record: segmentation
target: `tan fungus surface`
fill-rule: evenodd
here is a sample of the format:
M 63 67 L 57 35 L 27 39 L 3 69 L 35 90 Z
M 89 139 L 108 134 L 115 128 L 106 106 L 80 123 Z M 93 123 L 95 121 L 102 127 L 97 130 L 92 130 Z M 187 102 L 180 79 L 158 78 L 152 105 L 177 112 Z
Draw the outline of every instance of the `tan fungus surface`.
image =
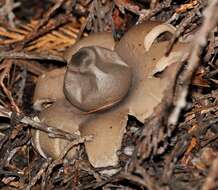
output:
M 66 51 L 64 57 L 68 64 L 71 60 L 71 57 L 80 49 L 84 47 L 95 46 L 103 47 L 108 49 L 113 50 L 115 45 L 115 42 L 113 38 L 112 33 L 108 32 L 102 32 L 98 33 L 95 33 L 81 39 L 75 44 L 67 50 Z
M 88 115 L 84 115 L 81 111 L 72 106 L 68 101 L 64 99 L 59 99 L 61 100 L 57 100 L 54 104 L 49 107 L 45 109 L 40 113 L 39 117 L 41 121 L 42 122 L 48 125 L 65 131 L 70 133 L 80 135 L 79 128 L 80 125 L 87 119 Z M 39 152 L 43 157 L 52 157 L 55 159 L 57 159 L 63 151 L 65 147 L 69 144 L 69 141 L 59 138 L 52 138 L 48 137 L 48 133 L 43 132 L 38 130 L 37 131 L 33 130 L 33 138 L 35 146 Z M 66 155 L 69 159 L 73 157 L 75 153 L 75 149 L 73 149 Z
M 121 147 L 122 139 L 124 134 L 126 130 L 126 126 L 128 118 L 127 111 L 125 110 L 114 109 L 98 114 L 83 125 L 82 126 L 80 131 L 82 136 L 93 135 L 94 138 L 93 141 L 85 142 L 86 151 L 90 162 L 95 168 L 99 167 L 116 166 L 118 163 L 118 159 L 117 152 Z
M 174 73 L 176 74 L 175 70 L 179 63 L 179 59 L 174 59 L 171 64 L 176 62 L 176 64 L 169 66 L 167 74 L 164 70 L 161 77 L 155 77 L 151 75 L 157 64 L 160 59 L 164 57 L 164 53 L 168 44 L 168 41 L 162 42 L 154 42 L 147 52 L 143 44 L 145 36 L 149 33 L 152 28 L 149 26 L 156 26 L 157 23 L 149 22 L 134 27 L 128 31 L 120 41 L 115 48 L 115 50 L 123 59 L 126 63 L 132 66 L 133 74 L 133 83 L 132 88 L 130 91 L 131 93 L 127 99 L 125 99 L 124 103 L 127 108 L 129 108 L 129 114 L 135 116 L 138 120 L 142 122 L 153 113 L 153 109 L 161 102 L 165 91 L 170 83 Z M 187 44 L 176 43 L 172 52 L 184 52 L 188 51 Z
M 84 122 L 83 117 L 80 129 L 82 136 L 89 135 L 94 135 L 94 139 L 90 142 L 86 142 L 85 145 L 86 150 L 90 163 L 95 167 L 99 167 L 116 166 L 118 163 L 118 157 L 116 153 L 120 149 L 122 140 L 126 125 L 128 113 L 134 116 L 140 121 L 142 122 L 152 114 L 154 109 L 162 100 L 166 89 L 171 82 L 180 61 L 183 56 L 189 49 L 187 44 L 178 43 L 174 46 L 171 57 L 164 57 L 164 53 L 168 43 L 167 41 L 161 42 L 151 41 L 149 47 L 144 47 L 144 41 L 145 37 L 148 33 L 152 36 L 159 35 L 150 33 L 153 28 L 161 23 L 158 22 L 147 22 L 134 27 L 128 31 L 116 46 L 115 50 L 125 63 L 131 67 L 133 76 L 131 88 L 127 96 L 119 103 L 110 109 L 103 112 L 97 112 L 95 116 L 89 118 Z M 59 111 L 55 111 L 55 116 L 50 115 L 45 112 L 42 113 L 41 119 L 55 127 L 61 127 L 72 133 L 76 131 L 78 132 L 78 126 L 81 121 L 81 115 L 76 115 L 69 107 L 71 106 L 67 102 L 68 108 L 61 108 L 61 104 L 59 104 Z M 114 41 L 110 33 L 98 33 L 89 36 L 81 40 L 67 51 L 65 59 L 70 63 L 73 54 L 78 51 L 81 47 L 94 46 L 96 45 L 114 50 Z M 54 146 L 53 140 L 45 140 L 46 136 L 41 137 L 41 131 L 39 141 L 45 142 L 45 144 L 40 143 L 41 147 L 45 147 L 46 151 L 52 150 L 57 153 L 52 155 L 55 157 L 64 149 L 65 142 L 59 142 Z M 63 98 L 62 84 L 65 67 L 61 76 L 57 76 L 58 80 L 52 80 L 54 87 L 52 91 L 58 94 L 55 98 Z M 158 77 L 154 77 L 152 74 L 160 71 L 164 72 Z M 39 91 L 42 93 L 37 92 L 39 97 L 45 98 L 44 91 Z M 161 65 L 160 60 L 164 59 L 164 65 Z M 63 125 L 64 119 L 69 124 Z M 58 105 L 59 101 L 57 101 L 53 106 Z M 44 86 L 48 84 L 47 82 L 41 86 Z M 54 117 L 56 121 L 53 124 Z M 164 69 L 167 65 L 168 69 Z M 160 27 L 162 31 L 163 27 Z M 178 54 L 175 52 L 181 52 Z M 74 111 L 73 105 L 71 105 Z M 51 110 L 51 107 L 47 109 Z M 55 92 L 60 90 L 60 92 Z
M 59 68 L 47 72 L 45 73 L 40 76 L 39 77 L 37 81 L 33 98 L 33 103 L 34 109 L 39 110 L 43 109 L 43 104 L 47 102 L 52 102 L 58 99 L 62 99 L 64 98 L 63 87 L 64 75 L 66 71 L 66 68 Z

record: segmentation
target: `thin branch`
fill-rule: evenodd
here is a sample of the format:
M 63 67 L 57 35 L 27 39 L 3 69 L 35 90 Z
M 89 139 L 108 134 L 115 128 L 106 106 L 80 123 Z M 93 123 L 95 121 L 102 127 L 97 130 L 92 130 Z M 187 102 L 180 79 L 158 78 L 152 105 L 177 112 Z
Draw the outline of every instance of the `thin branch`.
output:
M 181 111 L 186 105 L 187 104 L 186 99 L 188 92 L 189 86 L 191 82 L 193 76 L 200 64 L 200 59 L 203 48 L 207 45 L 207 38 L 209 34 L 217 24 L 218 22 L 218 2 L 211 0 L 213 1 L 208 1 L 209 3 L 207 7 L 204 12 L 205 19 L 204 20 L 203 24 L 198 33 L 196 36 L 195 40 L 192 47 L 190 56 L 188 60 L 188 64 L 184 74 L 181 77 L 181 79 L 182 89 L 180 93 L 178 93 L 178 97 L 175 108 L 174 109 L 169 118 L 168 123 L 174 125 L 176 125 Z
M 6 52 L 2 51 L 0 53 L 0 58 L 3 59 L 7 58 L 14 59 L 24 59 L 41 60 L 53 60 L 63 62 L 65 62 L 64 58 L 61 56 L 49 54 L 43 53 L 32 53 L 19 51 L 21 52 L 10 51 Z

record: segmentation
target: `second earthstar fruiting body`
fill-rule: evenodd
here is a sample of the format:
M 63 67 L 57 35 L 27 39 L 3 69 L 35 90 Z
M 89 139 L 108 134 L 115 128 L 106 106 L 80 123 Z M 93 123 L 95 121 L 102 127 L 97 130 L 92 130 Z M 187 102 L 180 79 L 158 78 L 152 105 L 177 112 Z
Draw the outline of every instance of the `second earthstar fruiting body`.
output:
M 169 41 L 159 42 L 154 40 L 148 43 L 150 47 L 145 47 L 144 39 L 148 36 L 157 36 L 166 31 L 169 32 L 173 28 L 167 29 L 167 25 L 160 26 L 160 22 L 147 22 L 134 27 L 128 31 L 116 46 L 110 33 L 100 33 L 88 36 L 80 41 L 67 51 L 66 58 L 68 64 L 67 71 L 65 75 L 64 82 L 61 87 L 63 89 L 68 100 L 76 107 L 82 111 L 89 112 L 98 111 L 91 114 L 87 114 L 87 119 L 83 122 L 78 124 L 81 136 L 88 135 L 94 135 L 93 141 L 85 142 L 86 151 L 90 162 L 94 167 L 99 167 L 116 166 L 118 162 L 117 150 L 120 149 L 128 114 L 132 115 L 142 122 L 153 113 L 154 108 L 161 102 L 164 96 L 164 92 L 172 81 L 171 80 L 176 73 L 175 71 L 179 65 L 182 56 L 186 54 L 188 49 L 188 44 L 180 43 L 175 44 L 170 56 L 165 58 L 164 52 Z M 114 104 L 108 104 L 103 97 L 111 92 L 99 90 L 98 85 L 103 88 L 106 81 L 111 81 L 104 87 L 108 87 L 116 89 L 115 93 L 120 99 L 115 98 L 109 102 Z M 151 74 L 157 66 L 162 64 L 162 59 L 167 63 L 168 69 L 159 77 L 155 77 Z M 93 99 L 99 93 L 103 96 L 99 98 L 99 104 L 96 100 L 94 105 L 87 98 Z M 103 53 L 99 55 L 99 51 L 115 56 L 104 59 Z M 118 64 L 116 64 L 119 74 L 113 68 L 114 58 Z M 98 80 L 98 76 L 108 76 L 102 80 Z M 65 98 L 64 94 L 62 97 L 57 97 L 58 101 Z M 124 88 L 117 91 L 116 82 L 120 88 Z M 83 60 L 78 65 L 74 65 L 79 61 L 77 60 Z M 102 111 L 105 103 L 107 110 Z M 42 148 L 47 149 L 45 142 Z M 58 78 L 62 78 L 63 74 L 59 74 Z M 57 80 L 49 81 L 57 84 Z M 65 130 L 65 124 L 60 129 Z M 161 29 L 158 34 L 157 26 Z M 51 143 L 56 139 L 50 139 Z M 47 151 L 48 155 L 52 148 Z M 123 76 L 119 75 L 120 71 L 124 76 Z M 73 88 L 67 90 L 71 85 Z M 114 79 L 108 78 L 111 75 Z M 82 103 L 87 102 L 88 106 Z M 75 90 L 82 88 L 78 92 Z M 125 82 L 126 76 L 128 80 Z

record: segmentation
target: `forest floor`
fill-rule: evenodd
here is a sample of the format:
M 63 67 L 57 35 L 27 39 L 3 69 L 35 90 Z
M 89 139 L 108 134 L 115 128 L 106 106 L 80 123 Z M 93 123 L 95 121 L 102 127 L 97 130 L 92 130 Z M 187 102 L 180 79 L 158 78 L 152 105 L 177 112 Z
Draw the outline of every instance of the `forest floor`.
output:
M 41 1 L 35 0 L 0 0 L 0 117 L 0 189 L 123 189 L 174 190 L 213 190 L 218 189 L 218 64 L 217 56 L 218 34 L 217 28 L 218 20 L 218 0 L 207 0 L 109 0 L 45 0 Z M 45 127 L 42 122 L 35 119 L 38 113 L 33 107 L 33 98 L 36 82 L 39 76 L 49 70 L 66 66 L 62 58 L 65 50 L 83 37 L 93 33 L 105 31 L 111 31 L 117 43 L 127 31 L 132 27 L 150 20 L 166 22 L 176 27 L 176 32 L 169 41 L 168 48 L 164 51 L 169 54 L 173 46 L 181 38 L 193 33 L 194 37 L 191 42 L 192 46 L 189 53 L 178 70 L 172 84 L 164 93 L 164 97 L 161 102 L 153 111 L 150 117 L 146 119 L 144 123 L 139 122 L 135 117 L 129 115 L 125 134 L 122 141 L 122 148 L 119 155 L 119 172 L 111 176 L 100 173 L 101 168 L 94 168 L 88 161 L 83 141 L 76 143 L 78 150 L 77 154 L 73 160 L 66 162 L 64 154 L 57 160 L 43 158 L 32 145 L 32 130 L 36 129 L 44 131 L 52 136 L 59 136 L 69 140 L 69 135 L 63 131 L 59 131 L 54 128 Z M 126 153 L 127 147 L 133 147 L 134 151 Z

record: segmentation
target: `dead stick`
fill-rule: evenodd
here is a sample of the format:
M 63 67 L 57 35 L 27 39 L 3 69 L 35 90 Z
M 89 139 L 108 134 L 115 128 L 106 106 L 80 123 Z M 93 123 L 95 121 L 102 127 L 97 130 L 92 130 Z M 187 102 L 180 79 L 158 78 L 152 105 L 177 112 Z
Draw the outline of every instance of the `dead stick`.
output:
M 196 36 L 195 40 L 192 47 L 190 56 L 188 60 L 188 63 L 187 68 L 181 77 L 182 90 L 181 91 L 178 96 L 176 103 L 176 105 L 169 118 L 168 123 L 175 126 L 176 125 L 181 111 L 186 105 L 186 98 L 188 94 L 189 85 L 190 85 L 192 78 L 192 77 L 196 71 L 200 63 L 200 58 L 202 50 L 207 44 L 207 38 L 209 34 L 212 30 L 217 24 L 218 20 L 218 2 L 211 0 L 213 1 L 208 1 L 208 5 L 204 12 L 204 16 L 205 16 L 203 24 L 200 29 Z

